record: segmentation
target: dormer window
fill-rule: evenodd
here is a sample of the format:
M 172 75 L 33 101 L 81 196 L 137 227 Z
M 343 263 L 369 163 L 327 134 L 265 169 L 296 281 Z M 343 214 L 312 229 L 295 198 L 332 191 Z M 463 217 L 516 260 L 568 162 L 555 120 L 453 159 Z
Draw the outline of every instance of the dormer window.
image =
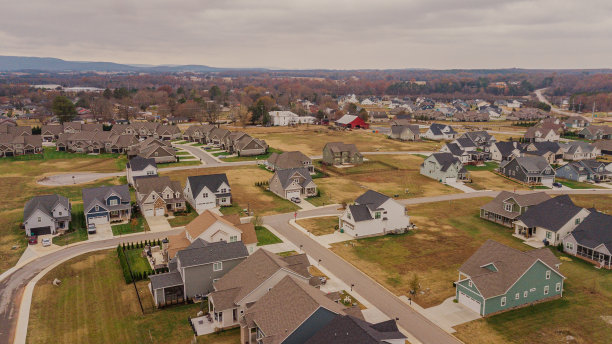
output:
M 375 212 L 375 219 L 380 219 L 381 217 L 381 212 Z
M 95 211 L 99 211 L 99 206 L 96 205 L 95 207 Z
M 513 207 L 512 204 L 508 203 L 505 203 L 504 205 L 504 209 L 509 212 L 512 212 Z

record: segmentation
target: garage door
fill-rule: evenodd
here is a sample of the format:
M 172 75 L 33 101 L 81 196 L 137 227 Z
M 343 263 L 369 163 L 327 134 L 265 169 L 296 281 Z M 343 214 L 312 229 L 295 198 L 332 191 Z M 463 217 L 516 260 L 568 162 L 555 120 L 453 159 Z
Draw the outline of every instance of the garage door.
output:
M 459 297 L 458 301 L 472 310 L 480 314 L 480 302 L 472 298 L 461 292 L 459 292 Z
M 34 236 L 42 235 L 51 234 L 51 228 L 48 226 L 44 227 L 31 228 L 30 231 L 31 235 Z
M 542 184 L 545 186 L 552 187 L 552 185 L 554 181 L 552 178 L 543 178 L 542 180 Z
M 445 182 L 447 183 L 451 183 L 451 184 L 456 182 L 456 178 L 446 178 Z
M 89 223 L 99 224 L 103 224 L 108 222 L 107 216 L 106 215 L 104 216 L 90 217 L 89 219 Z
M 144 216 L 148 217 L 153 216 L 154 216 L 154 209 L 146 209 L 148 210 L 144 210 Z
M 163 207 L 159 208 L 155 208 L 154 213 L 155 213 L 154 216 L 163 216 L 165 212 Z
M 292 191 L 287 191 L 286 194 L 287 195 L 286 198 L 289 199 L 293 198 L 294 197 L 300 197 L 300 190 L 296 190 Z

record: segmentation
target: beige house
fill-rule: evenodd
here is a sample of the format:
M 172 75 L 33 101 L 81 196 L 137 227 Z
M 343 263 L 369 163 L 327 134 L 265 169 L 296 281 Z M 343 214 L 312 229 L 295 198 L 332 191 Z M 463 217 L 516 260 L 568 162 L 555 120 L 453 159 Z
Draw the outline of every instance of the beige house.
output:
M 308 197 L 317 195 L 317 186 L 313 181 L 308 170 L 304 167 L 296 168 L 281 170 L 277 170 L 270 180 L 269 185 L 270 191 L 285 199 Z

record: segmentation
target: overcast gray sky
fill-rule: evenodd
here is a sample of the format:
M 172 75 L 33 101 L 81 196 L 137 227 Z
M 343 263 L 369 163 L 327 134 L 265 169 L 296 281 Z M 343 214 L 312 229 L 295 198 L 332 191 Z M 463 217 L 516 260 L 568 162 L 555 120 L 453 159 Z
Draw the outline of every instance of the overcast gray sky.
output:
M 0 0 L 0 55 L 15 55 L 56 57 L 70 60 L 103 61 L 138 64 L 202 64 L 220 67 L 334 68 L 340 69 L 369 68 L 489 68 L 511 67 L 534 68 L 587 68 L 612 67 L 612 0 L 544 0 L 522 1 L 500 0 L 373 0 L 362 1 L 324 0 L 180 0 L 112 0 L 94 1 L 72 0 Z

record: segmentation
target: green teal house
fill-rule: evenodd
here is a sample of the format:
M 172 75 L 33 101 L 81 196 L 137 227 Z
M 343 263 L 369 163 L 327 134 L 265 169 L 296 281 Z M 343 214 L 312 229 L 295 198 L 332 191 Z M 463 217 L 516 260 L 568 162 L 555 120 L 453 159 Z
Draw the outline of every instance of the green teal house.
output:
M 487 240 L 459 269 L 459 279 L 456 283 L 456 300 L 482 316 L 487 316 L 514 309 L 562 297 L 564 278 L 559 269 L 560 261 L 548 248 L 535 249 L 525 252 L 509 247 L 492 240 Z

